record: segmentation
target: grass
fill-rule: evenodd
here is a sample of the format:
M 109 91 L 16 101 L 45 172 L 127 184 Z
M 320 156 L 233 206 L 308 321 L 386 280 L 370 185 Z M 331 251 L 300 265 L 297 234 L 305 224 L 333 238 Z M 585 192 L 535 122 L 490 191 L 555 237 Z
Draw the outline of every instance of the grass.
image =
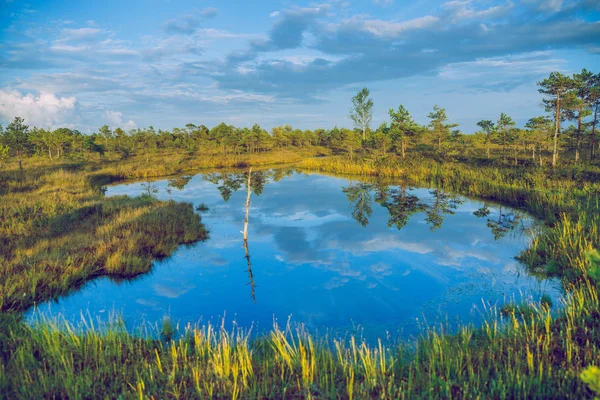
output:
M 511 315 L 518 316 L 524 318 L 530 318 L 538 311 L 532 304 L 528 303 L 517 304 L 513 303 L 508 303 L 500 306 L 500 311 L 502 315 Z
M 149 271 L 153 259 L 167 257 L 180 245 L 193 243 L 207 238 L 207 232 L 191 204 L 158 201 L 148 196 L 133 198 L 124 196 L 104 198 L 89 181 L 84 172 L 59 169 L 51 172 L 13 171 L 2 173 L 5 190 L 0 203 L 0 235 L 2 242 L 0 249 L 0 309 L 4 311 L 21 311 L 37 302 L 53 298 L 79 287 L 88 280 L 101 275 L 107 275 L 119 278 L 133 276 Z
M 296 163 L 319 154 L 328 154 L 329 150 L 319 147 L 294 151 L 284 149 L 265 153 L 232 155 L 225 156 L 210 154 L 193 154 L 174 152 L 167 152 L 153 155 L 148 158 L 144 156 L 133 157 L 123 160 L 96 162 L 94 168 L 101 168 L 104 175 L 109 176 L 114 180 L 150 178 L 178 174 L 212 168 L 245 168 L 249 166 L 260 166 L 279 165 L 287 163 Z
M 189 204 L 157 201 L 150 196 L 103 198 L 100 188 L 115 180 L 148 178 L 218 166 L 262 165 L 305 158 L 299 165 L 306 170 L 394 178 L 501 202 L 528 210 L 549 225 L 520 257 L 535 273 L 562 277 L 566 290 L 566 302 L 555 312 L 543 297 L 538 304 L 514 304 L 492 313 L 480 327 L 464 326 L 451 335 L 442 327 L 427 331 L 415 342 L 370 346 L 351 337 L 346 340 L 309 335 L 302 327 L 275 328 L 268 334 L 254 339 L 247 332 L 210 326 L 178 328 L 166 317 L 155 334 L 131 335 L 118 320 L 107 329 L 98 330 L 89 322 L 80 328 L 63 321 L 44 321 L 31 327 L 23 322 L 19 312 L 0 313 L 0 394 L 8 398 L 317 398 L 322 399 L 407 398 L 590 398 L 600 385 L 600 308 L 597 283 L 600 258 L 592 249 L 600 247 L 599 173 L 595 169 L 550 171 L 538 168 L 514 168 L 464 163 L 440 163 L 419 159 L 368 159 L 351 162 L 337 157 L 315 158 L 271 153 L 223 159 L 216 156 L 196 157 L 174 154 L 161 161 L 161 157 L 72 164 L 51 164 L 33 160 L 22 174 L 14 169 L 0 173 L 0 307 L 6 311 L 21 311 L 35 302 L 61 295 L 100 275 L 119 277 L 139 274 L 150 269 L 152 259 L 168 256 L 178 245 L 204 239 L 207 234 L 198 215 Z
M 454 335 L 445 334 L 443 330 L 430 331 L 414 343 L 401 343 L 396 346 L 368 345 L 351 338 L 347 340 L 311 336 L 301 327 L 274 328 L 269 334 L 253 339 L 244 331 L 211 326 L 187 328 L 175 340 L 170 322 L 164 322 L 162 340 L 128 334 L 120 322 L 101 332 L 88 325 L 84 331 L 65 322 L 47 322 L 31 327 L 4 316 L 3 329 L 0 335 L 0 389 L 9 398 L 38 398 L 43 397 L 76 398 L 120 397 L 125 398 L 281 398 L 350 399 L 383 398 L 393 399 L 440 398 L 589 398 L 592 392 L 579 376 L 586 368 L 600 360 L 600 319 L 597 289 L 592 285 L 584 285 L 570 294 L 557 316 L 540 307 L 532 307 L 532 313 L 525 316 L 508 315 L 504 320 L 491 315 L 481 328 L 464 326 Z

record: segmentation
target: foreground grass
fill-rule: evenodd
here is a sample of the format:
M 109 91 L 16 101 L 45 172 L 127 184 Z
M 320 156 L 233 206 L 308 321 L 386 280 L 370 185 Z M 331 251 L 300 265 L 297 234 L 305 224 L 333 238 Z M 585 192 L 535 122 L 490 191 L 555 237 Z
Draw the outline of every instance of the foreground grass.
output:
M 493 316 L 481 328 L 463 327 L 454 335 L 431 331 L 413 345 L 371 346 L 351 339 L 344 341 L 313 337 L 301 328 L 280 330 L 276 326 L 269 334 L 253 340 L 245 333 L 210 327 L 188 328 L 177 340 L 130 336 L 119 323 L 101 333 L 88 326 L 83 333 L 66 323 L 46 323 L 32 327 L 4 317 L 0 343 L 0 389 L 7 398 L 117 398 L 291 398 L 348 399 L 385 398 L 389 399 L 440 398 L 537 398 L 575 399 L 590 398 L 592 392 L 580 378 L 583 369 L 600 361 L 600 321 L 598 293 L 594 285 L 587 284 L 569 294 L 561 312 L 555 317 L 546 308 L 531 306 L 534 311 L 525 318 L 511 313 L 503 322 Z

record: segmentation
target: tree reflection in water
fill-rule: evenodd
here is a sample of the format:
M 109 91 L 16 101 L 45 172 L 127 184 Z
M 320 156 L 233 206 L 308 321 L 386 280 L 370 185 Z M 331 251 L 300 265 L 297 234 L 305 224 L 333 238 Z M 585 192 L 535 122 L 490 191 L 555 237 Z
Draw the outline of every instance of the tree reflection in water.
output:
M 360 182 L 362 183 L 355 184 L 351 183 L 348 187 L 343 187 L 342 190 L 353 207 L 352 215 L 355 220 L 364 227 L 368 225 L 370 216 L 372 215 L 372 198 L 371 193 L 372 185 Z
M 373 200 L 386 210 L 389 215 L 387 225 L 401 231 L 415 214 L 424 213 L 425 221 L 430 227 L 431 232 L 441 228 L 446 216 L 455 214 L 455 210 L 464 202 L 463 198 L 445 192 L 439 188 L 429 190 L 430 196 L 419 198 L 405 183 L 398 186 L 391 186 L 379 181 L 375 183 L 353 182 L 341 189 L 350 204 L 352 218 L 363 227 L 367 226 L 373 213 Z M 245 187 L 246 191 L 245 213 L 243 235 L 243 244 L 252 299 L 256 302 L 255 285 L 248 240 L 248 233 L 251 197 L 252 193 L 259 196 L 269 182 L 278 181 L 293 174 L 293 169 L 284 170 L 254 171 L 250 168 L 247 172 L 242 173 L 228 172 L 206 174 L 204 179 L 216 185 L 224 201 L 228 201 L 233 193 Z M 488 219 L 487 225 L 491 230 L 496 241 L 518 226 L 522 216 L 514 213 L 503 213 L 500 206 L 498 218 Z M 488 206 L 486 202 L 484 206 L 472 213 L 479 218 L 487 217 L 491 212 Z M 169 182 L 169 186 L 183 188 L 189 181 L 188 177 L 183 177 Z
M 429 192 L 434 196 L 430 201 L 421 200 L 415 195 L 408 192 L 406 185 L 402 185 L 398 188 L 391 188 L 380 183 L 374 184 L 360 183 L 356 184 L 352 183 L 350 185 L 341 189 L 350 203 L 352 211 L 352 216 L 361 226 L 366 227 L 373 212 L 372 206 L 373 196 L 371 192 L 375 192 L 375 201 L 387 210 L 389 214 L 388 227 L 395 227 L 399 230 L 403 228 L 414 214 L 421 212 L 427 213 L 425 221 L 429 224 L 432 231 L 441 228 L 446 214 L 454 214 L 454 210 L 463 202 L 462 198 L 445 193 L 440 189 L 434 189 Z
M 417 196 L 408 193 L 405 184 L 399 189 L 390 189 L 381 204 L 389 212 L 388 227 L 395 227 L 399 230 L 403 228 L 408 222 L 412 215 L 419 212 L 425 211 L 427 207 Z
M 243 244 L 247 266 L 247 271 L 249 279 L 248 285 L 251 287 L 251 298 L 256 303 L 255 284 L 252 268 L 251 258 L 248 241 L 248 233 L 251 197 L 253 191 L 258 197 L 262 192 L 266 183 L 270 177 L 281 179 L 285 176 L 289 176 L 291 172 L 283 173 L 277 173 L 278 170 L 272 171 L 257 171 L 253 173 L 252 168 L 250 168 L 247 173 L 213 173 L 205 175 L 204 179 L 207 181 L 217 185 L 222 198 L 226 202 L 230 199 L 233 193 L 245 186 L 247 191 L 245 206 L 244 230 L 241 232 L 243 235 Z
M 193 177 L 194 176 L 188 175 L 184 176 L 182 176 L 169 179 L 168 178 L 167 193 L 171 194 L 172 192 L 172 188 L 174 188 L 180 191 L 184 189 Z
M 251 287 L 251 297 L 255 303 L 256 302 L 255 289 L 255 284 L 253 275 L 248 242 L 248 232 L 249 216 L 250 204 L 252 189 L 252 168 L 250 168 L 247 175 L 247 196 L 245 206 L 245 214 L 243 236 L 243 245 L 245 249 L 245 257 L 247 261 L 247 268 L 249 279 L 249 283 L 248 283 Z M 264 180 L 261 180 L 260 188 L 261 192 L 264 185 Z
M 465 201 L 456 196 L 454 196 L 444 193 L 441 189 L 437 188 L 430 191 L 433 196 L 433 202 L 427 206 L 426 213 L 426 221 L 430 226 L 430 230 L 433 231 L 441 227 L 446 215 L 450 214 L 451 215 L 455 213 L 454 210 Z

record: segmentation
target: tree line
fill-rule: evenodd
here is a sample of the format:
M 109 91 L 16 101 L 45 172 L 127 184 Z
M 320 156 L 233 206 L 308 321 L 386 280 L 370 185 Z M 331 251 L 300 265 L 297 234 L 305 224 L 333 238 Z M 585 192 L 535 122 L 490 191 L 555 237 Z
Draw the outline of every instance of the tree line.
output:
M 517 128 L 514 119 L 502 112 L 496 121 L 486 119 L 476 123 L 480 130 L 473 135 L 461 133 L 457 124 L 450 123 L 445 109 L 436 105 L 427 116 L 429 124 L 419 125 L 403 105 L 388 110 L 389 120 L 375 129 L 371 128 L 373 101 L 367 88 L 363 88 L 352 99 L 352 106 L 349 116 L 354 129 L 342 128 L 302 130 L 286 125 L 275 127 L 269 132 L 257 124 L 241 128 L 223 123 L 211 128 L 202 125 L 188 124 L 184 127 L 171 130 L 155 130 L 152 126 L 125 131 L 120 128 L 112 129 L 106 124 L 90 135 L 68 128 L 49 129 L 29 127 L 22 118 L 16 117 L 5 129 L 0 124 L 0 164 L 10 156 L 16 157 L 21 167 L 23 157 L 35 154 L 53 159 L 86 157 L 94 154 L 101 159 L 108 153 L 124 158 L 134 155 L 147 155 L 167 151 L 174 151 L 194 153 L 208 151 L 225 155 L 266 152 L 275 149 L 322 146 L 338 153 L 347 153 L 351 160 L 357 152 L 367 152 L 384 156 L 391 154 L 405 157 L 408 152 L 433 154 L 442 157 L 476 155 L 478 150 L 485 149 L 485 157 L 491 158 L 494 150 L 494 157 L 505 161 L 512 159 L 516 165 L 525 158 L 542 165 L 548 160 L 556 167 L 561 149 L 571 150 L 573 162 L 579 162 L 586 147 L 586 158 L 593 161 L 596 157 L 598 113 L 600 106 L 600 76 L 584 69 L 570 77 L 555 71 L 538 84 L 546 114 L 530 118 L 523 128 Z M 562 129 L 566 122 L 572 122 L 567 128 Z

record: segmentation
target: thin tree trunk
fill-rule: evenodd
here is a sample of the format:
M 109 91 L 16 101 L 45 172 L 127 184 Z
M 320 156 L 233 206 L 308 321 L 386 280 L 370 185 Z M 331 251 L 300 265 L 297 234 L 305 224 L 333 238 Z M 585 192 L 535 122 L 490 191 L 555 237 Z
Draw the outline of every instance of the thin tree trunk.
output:
M 245 257 L 247 261 L 249 279 L 250 279 L 249 283 L 251 287 L 251 297 L 256 303 L 255 292 L 255 285 L 251 266 L 251 262 L 248 244 L 248 230 L 249 216 L 249 212 L 251 193 L 251 178 L 252 168 L 250 168 L 248 173 L 247 190 L 247 196 L 245 208 L 246 209 L 246 213 L 244 221 L 243 243 L 245 250 Z
M 558 155 L 558 137 L 560 126 L 560 95 L 558 92 L 555 106 L 556 110 L 555 115 L 555 124 L 554 141 L 553 154 L 552 163 L 552 167 L 555 168 L 557 163 Z
M 366 122 L 365 124 L 366 118 L 366 113 L 364 109 L 363 109 L 361 113 L 362 119 L 362 127 L 363 141 L 367 140 L 366 139 Z
M 22 164 L 22 151 L 20 150 L 17 151 L 18 157 L 19 169 L 21 170 L 23 169 Z
M 580 110 L 578 117 L 578 126 L 576 138 L 576 145 L 575 162 L 578 162 L 580 157 L 580 138 L 581 132 L 582 118 L 582 114 Z
M 506 148 L 505 139 L 505 134 L 504 132 L 502 139 L 502 153 L 503 161 L 506 161 L 506 157 L 505 146 Z
M 402 141 L 402 147 L 401 145 L 402 153 L 402 157 L 404 158 L 406 154 L 406 148 L 407 146 L 406 141 L 404 138 Z
M 248 243 L 247 239 L 244 239 L 245 257 L 247 261 L 247 264 L 248 268 L 247 268 L 249 279 L 249 284 L 251 288 L 251 297 L 256 304 L 255 287 L 255 282 L 253 276 L 252 268 Z
M 597 122 L 597 107 L 596 107 L 594 112 L 594 116 L 591 135 L 590 155 L 590 160 L 593 160 L 595 157 L 594 149 L 595 145 L 595 130 Z

